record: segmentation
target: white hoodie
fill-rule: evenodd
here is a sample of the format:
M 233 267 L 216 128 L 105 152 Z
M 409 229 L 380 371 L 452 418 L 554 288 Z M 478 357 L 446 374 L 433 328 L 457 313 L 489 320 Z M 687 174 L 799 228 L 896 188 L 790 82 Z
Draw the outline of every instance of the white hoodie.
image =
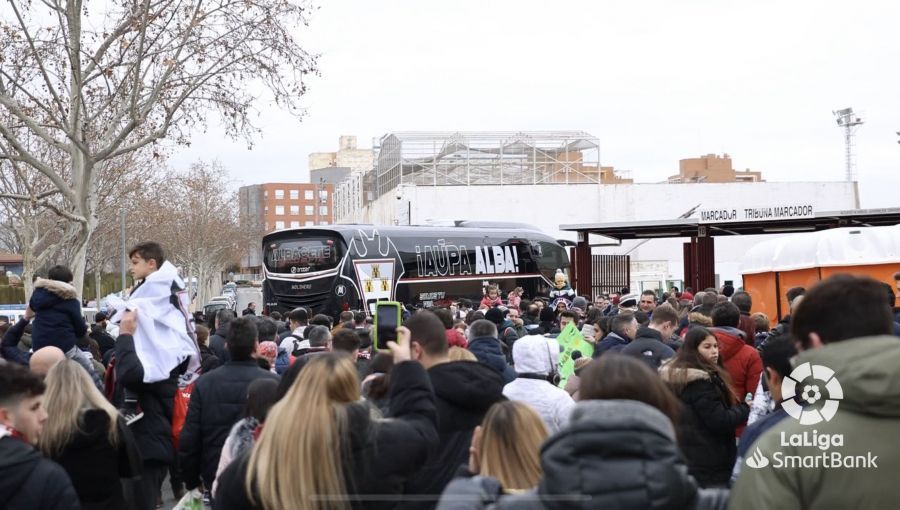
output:
M 551 435 L 566 427 L 569 421 L 569 415 L 576 404 L 571 396 L 564 390 L 545 380 L 520 377 L 504 386 L 503 394 L 508 400 L 521 401 L 531 406 L 541 417 Z M 531 335 L 520 338 L 513 345 L 513 354 L 514 368 L 518 374 L 549 375 L 555 365 L 558 372 L 559 345 L 556 340 L 537 335 Z
M 118 325 L 127 309 L 137 311 L 137 329 L 133 337 L 136 352 L 144 368 L 144 383 L 152 383 L 167 379 L 171 371 L 189 357 L 188 374 L 198 372 L 200 364 L 200 355 L 187 314 L 183 299 L 180 308 L 173 306 L 171 301 L 173 282 L 180 290 L 185 288 L 184 281 L 178 276 L 176 267 L 166 260 L 158 270 L 150 274 L 132 293 L 127 302 L 115 297 L 110 297 L 109 305 L 117 311 L 110 322 Z

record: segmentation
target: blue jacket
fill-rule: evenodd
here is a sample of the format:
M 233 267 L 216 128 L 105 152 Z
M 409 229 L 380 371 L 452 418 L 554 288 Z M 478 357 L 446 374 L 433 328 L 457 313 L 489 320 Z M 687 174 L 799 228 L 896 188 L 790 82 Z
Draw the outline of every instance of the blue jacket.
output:
M 36 351 L 47 346 L 56 346 L 66 353 L 75 346 L 76 339 L 83 337 L 87 332 L 87 326 L 83 317 L 81 307 L 75 288 L 70 284 L 58 281 L 38 278 L 28 306 L 36 313 L 32 325 L 32 350 Z
M 505 384 L 509 383 L 516 379 L 516 374 L 514 370 L 507 362 L 501 347 L 500 340 L 493 337 L 482 337 L 473 339 L 469 342 L 468 347 L 469 351 L 476 356 L 479 362 L 483 363 L 492 368 L 502 375 Z
M 624 339 L 616 333 L 611 333 L 598 343 L 593 355 L 595 359 L 607 351 L 611 351 L 615 352 L 620 351 L 629 344 L 628 340 Z

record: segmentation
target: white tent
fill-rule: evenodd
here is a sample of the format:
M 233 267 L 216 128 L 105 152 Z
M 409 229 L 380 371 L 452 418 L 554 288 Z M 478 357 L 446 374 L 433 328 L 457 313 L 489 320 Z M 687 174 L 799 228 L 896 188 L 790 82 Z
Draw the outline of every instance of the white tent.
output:
M 748 250 L 741 260 L 741 274 L 751 274 L 778 271 L 787 271 L 819 267 L 870 265 L 900 263 L 900 225 L 881 227 L 856 227 L 831 229 L 815 232 L 790 235 L 759 243 Z

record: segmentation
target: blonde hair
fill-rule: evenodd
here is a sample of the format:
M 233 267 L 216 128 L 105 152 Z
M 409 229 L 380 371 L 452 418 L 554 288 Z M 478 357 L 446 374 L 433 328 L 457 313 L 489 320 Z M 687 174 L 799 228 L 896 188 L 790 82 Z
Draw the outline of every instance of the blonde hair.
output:
M 269 412 L 265 426 L 250 456 L 245 483 L 246 491 L 252 502 L 267 510 L 290 508 L 300 510 L 314 510 L 338 508 L 349 508 L 345 484 L 343 458 L 349 458 L 349 429 L 347 404 L 360 400 L 360 387 L 355 366 L 346 355 L 327 353 L 313 358 L 305 367 L 285 395 Z
M 78 432 L 88 432 L 82 429 L 82 417 L 86 410 L 99 410 L 105 412 L 109 418 L 107 437 L 112 446 L 118 445 L 117 411 L 96 387 L 85 369 L 75 361 L 66 359 L 59 362 L 50 369 L 45 379 L 46 387 L 43 404 L 50 419 L 46 421 L 41 434 L 39 445 L 43 453 L 48 456 L 55 456 L 61 453 Z
M 457 346 L 453 346 L 449 348 L 448 355 L 450 361 L 477 361 L 477 357 L 472 353 L 468 350 Z
M 540 448 L 548 436 L 547 428 L 538 414 L 527 404 L 515 400 L 495 403 L 484 417 L 479 454 L 480 475 L 496 478 L 507 491 L 527 490 L 537 485 L 542 475 L 540 460 Z

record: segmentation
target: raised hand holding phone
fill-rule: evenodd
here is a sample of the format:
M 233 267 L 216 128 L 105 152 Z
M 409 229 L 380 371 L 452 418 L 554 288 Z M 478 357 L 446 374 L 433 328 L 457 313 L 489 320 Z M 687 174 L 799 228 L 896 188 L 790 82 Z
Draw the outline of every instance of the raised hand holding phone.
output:
M 387 346 L 393 354 L 394 365 L 411 359 L 410 346 L 410 341 L 411 335 L 410 330 L 403 326 L 401 326 L 396 329 L 397 335 L 397 341 L 388 341 Z

